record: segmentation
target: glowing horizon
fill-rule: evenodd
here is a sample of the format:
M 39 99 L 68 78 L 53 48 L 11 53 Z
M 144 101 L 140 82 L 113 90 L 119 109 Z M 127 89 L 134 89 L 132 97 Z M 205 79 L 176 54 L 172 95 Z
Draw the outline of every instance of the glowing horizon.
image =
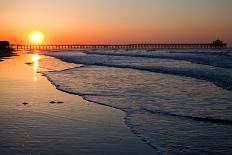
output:
M 43 43 L 47 44 L 58 43 L 79 43 L 94 44 L 129 43 L 156 43 L 161 42 L 165 43 L 180 42 L 210 42 L 217 39 L 223 40 L 231 46 L 232 44 L 231 18 L 232 10 L 232 1 L 228 0 L 223 0 L 219 1 L 213 0 L 160 0 L 100 0 L 58 0 L 60 1 L 52 0 L 47 1 L 43 0 L 37 1 L 33 0 L 29 1 L 25 0 L 3 0 L 0 6 L 1 12 L 0 16 L 3 21 L 1 24 L 1 31 L 0 40 L 8 40 L 14 43 L 21 43 L 26 44 L 31 42 L 27 35 L 34 30 L 38 30 L 44 34 L 44 38 Z

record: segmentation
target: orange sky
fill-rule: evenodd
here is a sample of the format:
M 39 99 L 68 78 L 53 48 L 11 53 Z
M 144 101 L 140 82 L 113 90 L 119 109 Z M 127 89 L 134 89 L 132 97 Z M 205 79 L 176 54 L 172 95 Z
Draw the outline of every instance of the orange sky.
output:
M 209 42 L 218 38 L 232 45 L 232 0 L 141 0 L 1 0 L 0 11 L 1 24 L 0 35 L 0 40 L 9 40 L 13 43 L 29 43 L 28 35 L 31 31 L 38 30 L 44 33 L 45 37 L 44 44 L 57 43 L 138 43 L 136 42 L 144 43 L 153 42 L 151 43 L 162 42 Z

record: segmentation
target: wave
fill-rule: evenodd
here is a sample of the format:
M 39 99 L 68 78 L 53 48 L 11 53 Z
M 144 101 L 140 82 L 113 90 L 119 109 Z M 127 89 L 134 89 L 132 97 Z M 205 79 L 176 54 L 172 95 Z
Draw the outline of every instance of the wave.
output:
M 186 119 L 190 119 L 192 120 L 206 122 L 207 124 L 207 122 L 209 123 L 213 123 L 225 125 L 232 125 L 232 120 L 220 119 L 208 117 L 199 117 L 187 115 L 183 115 L 171 113 L 169 112 L 159 111 L 155 111 L 148 109 L 144 108 L 144 110 L 148 112 L 153 114 L 166 115 L 170 116 L 183 118 Z
M 205 73 L 205 71 L 197 70 L 199 71 L 193 70 L 186 70 L 169 68 L 161 67 L 145 67 L 139 66 L 121 65 L 115 65 L 109 64 L 96 63 L 90 65 L 103 66 L 110 67 L 125 68 L 134 69 L 144 71 L 154 72 L 167 74 L 184 76 L 189 77 L 195 78 L 212 82 L 216 85 L 223 88 L 227 90 L 232 90 L 232 78 L 231 76 L 225 77 L 229 74 L 224 74 L 222 78 L 221 77 L 220 79 L 221 75 L 214 75 Z
M 205 55 L 210 55 L 225 56 L 229 56 L 230 57 L 232 53 L 230 50 L 225 50 L 227 51 L 213 51 L 215 52 L 209 51 L 187 51 L 183 52 L 177 51 L 169 51 L 168 53 L 185 54 L 191 54 L 198 55 L 196 54 Z
M 187 118 L 191 118 L 195 120 L 219 123 L 230 124 L 231 122 L 229 113 L 225 113 L 221 116 L 213 115 L 214 108 L 220 105 L 220 109 L 225 109 L 230 108 L 230 97 L 227 96 L 232 93 L 229 91 L 224 91 L 210 85 L 202 81 L 178 77 L 175 77 L 158 74 L 144 73 L 131 70 L 125 70 L 116 68 L 112 69 L 107 67 L 93 67 L 80 67 L 57 71 L 48 71 L 43 73 L 51 83 L 55 85 L 57 89 L 73 94 L 81 96 L 90 101 L 114 107 L 130 113 L 134 111 L 140 110 L 158 114 L 163 114 Z M 208 90 L 209 95 L 203 96 L 201 94 Z M 130 77 L 134 77 L 136 81 L 130 81 Z M 172 88 L 168 86 L 174 81 L 176 82 L 172 84 Z M 194 109 L 194 114 L 190 111 Z M 137 79 L 142 77 L 144 79 Z M 199 103 L 202 106 L 198 106 Z M 131 102 L 134 104 L 129 104 Z M 140 105 L 141 102 L 144 103 Z M 182 106 L 183 103 L 185 107 Z M 191 89 L 184 89 L 189 88 Z
M 93 60 L 83 57 L 77 58 L 79 57 L 73 57 L 65 56 L 61 55 L 63 56 L 54 56 L 57 58 L 64 61 L 72 63 L 79 63 L 84 65 L 101 66 L 107 67 L 122 68 L 133 69 L 143 71 L 153 72 L 166 74 L 182 76 L 188 77 L 195 78 L 211 82 L 218 86 L 227 90 L 232 90 L 232 72 L 231 70 L 216 68 L 218 67 L 210 68 L 202 68 L 204 67 L 193 68 L 192 66 L 182 67 L 174 67 L 168 66 L 170 67 L 162 66 L 145 66 L 130 65 L 121 63 L 121 64 L 114 63 L 113 64 L 111 60 L 100 60 L 104 62 L 100 62 L 99 63 L 99 59 L 95 58 L 93 58 L 97 60 Z
M 139 52 L 132 53 L 134 52 L 129 53 L 124 51 L 125 52 L 119 52 L 111 51 L 113 52 L 95 51 L 84 51 L 82 52 L 90 55 L 92 54 L 97 55 L 116 56 L 138 57 L 143 58 L 151 58 L 166 59 L 177 60 L 188 61 L 192 63 L 207 65 L 217 67 L 232 69 L 232 61 L 231 52 L 181 52 L 177 51 L 161 52 L 156 52 L 158 51 L 148 52 L 149 51 L 138 53 Z

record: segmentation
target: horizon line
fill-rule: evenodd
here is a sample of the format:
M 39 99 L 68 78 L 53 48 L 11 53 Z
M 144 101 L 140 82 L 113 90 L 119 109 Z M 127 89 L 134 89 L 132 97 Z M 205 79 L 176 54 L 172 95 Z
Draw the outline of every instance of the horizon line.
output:
M 49 43 L 39 44 L 25 43 L 21 44 L 23 43 L 10 43 L 10 41 L 7 41 L 12 45 L 18 45 L 33 46 L 54 45 L 144 45 L 142 44 L 146 45 L 150 44 L 154 45 L 159 44 L 168 44 L 166 45 L 173 44 L 212 44 L 219 41 L 219 42 L 223 44 L 227 44 L 228 43 L 221 40 L 217 39 L 218 40 L 214 40 L 210 42 L 140 42 L 128 43 L 130 42 L 126 43 L 76 43 L 78 42 L 72 43 L 74 42 L 70 43 Z

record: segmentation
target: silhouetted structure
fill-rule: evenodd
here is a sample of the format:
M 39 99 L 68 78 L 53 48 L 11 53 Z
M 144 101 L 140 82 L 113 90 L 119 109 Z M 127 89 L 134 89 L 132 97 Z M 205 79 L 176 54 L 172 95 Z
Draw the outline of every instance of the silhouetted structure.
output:
M 3 51 L 10 51 L 10 45 L 9 41 L 0 41 L 0 50 Z
M 18 50 L 24 50 L 37 49 L 41 50 L 56 49 L 178 49 L 191 48 L 206 49 L 225 48 L 227 47 L 227 44 L 219 40 L 217 40 L 210 43 L 180 43 L 166 44 L 162 43 L 152 44 L 120 44 L 122 45 L 116 44 L 107 45 L 105 44 L 100 45 L 88 44 L 59 44 L 39 45 L 12 45 L 11 47 L 15 48 Z
M 227 45 L 227 44 L 222 42 L 221 40 L 216 40 L 212 42 L 212 46 L 216 48 L 220 48 L 228 46 Z

